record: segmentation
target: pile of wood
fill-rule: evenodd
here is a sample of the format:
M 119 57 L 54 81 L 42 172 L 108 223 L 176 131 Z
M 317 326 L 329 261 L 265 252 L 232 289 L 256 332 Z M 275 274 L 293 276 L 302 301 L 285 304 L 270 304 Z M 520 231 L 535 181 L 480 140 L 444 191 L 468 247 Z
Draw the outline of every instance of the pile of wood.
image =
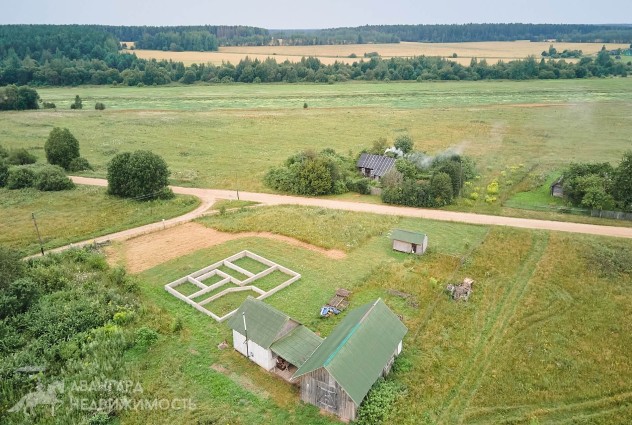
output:
M 324 307 L 322 307 L 320 314 L 323 317 L 328 317 L 334 314 L 339 314 L 343 310 L 347 308 L 349 304 L 348 298 L 352 292 L 345 289 L 337 289 L 335 294 Z
M 470 278 L 465 278 L 461 284 L 455 285 L 447 285 L 446 290 L 452 297 L 455 300 L 462 300 L 467 301 L 472 291 L 472 287 L 474 280 Z
M 330 300 L 327 305 L 328 306 L 332 307 L 341 311 L 347 308 L 349 304 L 348 299 L 351 293 L 351 291 L 344 289 L 337 289 L 336 294 Z

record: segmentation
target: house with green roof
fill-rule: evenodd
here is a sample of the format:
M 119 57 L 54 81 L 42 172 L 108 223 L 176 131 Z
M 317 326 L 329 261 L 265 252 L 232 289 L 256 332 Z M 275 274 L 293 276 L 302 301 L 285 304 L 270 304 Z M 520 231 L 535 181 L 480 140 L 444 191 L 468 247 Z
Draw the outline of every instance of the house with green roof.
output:
M 419 255 L 423 254 L 426 250 L 428 245 L 428 238 L 426 234 L 400 229 L 395 229 L 391 231 L 390 238 L 393 242 L 393 250 L 408 253 L 413 253 Z
M 262 301 L 249 296 L 227 322 L 233 331 L 233 345 L 236 350 L 254 362 L 268 371 L 272 371 L 281 361 L 291 371 L 297 370 L 309 357 L 323 341 L 319 336 L 292 318 Z
M 299 382 L 302 400 L 335 414 L 345 421 L 355 420 L 357 410 L 362 401 L 377 379 L 389 372 L 396 356 L 400 354 L 402 349 L 402 340 L 408 329 L 380 298 L 379 299 L 350 311 L 293 375 L 291 380 Z

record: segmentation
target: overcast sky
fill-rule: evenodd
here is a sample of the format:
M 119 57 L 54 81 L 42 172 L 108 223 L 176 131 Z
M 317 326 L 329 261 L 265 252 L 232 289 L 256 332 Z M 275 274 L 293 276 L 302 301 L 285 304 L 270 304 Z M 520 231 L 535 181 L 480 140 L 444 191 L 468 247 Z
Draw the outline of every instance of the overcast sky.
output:
M 342 0 L 239 0 L 235 1 L 193 0 L 176 1 L 170 0 L 112 0 L 108 1 L 80 0 L 0 0 L 0 23 L 91 24 L 120 25 L 251 25 L 270 29 L 303 28 L 325 28 L 374 24 L 424 24 L 520 22 L 529 23 L 632 23 L 632 0 L 473 0 Z

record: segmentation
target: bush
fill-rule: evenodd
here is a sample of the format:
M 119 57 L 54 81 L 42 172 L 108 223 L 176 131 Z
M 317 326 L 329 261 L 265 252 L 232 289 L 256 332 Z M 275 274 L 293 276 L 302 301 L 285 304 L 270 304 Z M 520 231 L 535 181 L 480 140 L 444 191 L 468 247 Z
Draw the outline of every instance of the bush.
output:
M 447 173 L 439 172 L 433 175 L 430 184 L 430 190 L 434 206 L 438 207 L 447 205 L 451 203 L 453 198 L 453 186 L 451 177 Z
M 46 109 L 55 109 L 56 107 L 55 103 L 51 102 L 45 102 L 47 101 L 43 102 L 43 108 Z
M 21 256 L 19 252 L 4 246 L 0 244 L 0 290 L 4 291 L 8 287 L 10 283 L 24 275 L 26 270 L 24 261 L 22 261 Z
M 87 170 L 93 170 L 92 166 L 90 164 L 86 158 L 82 157 L 76 157 L 78 158 L 73 158 L 70 162 L 68 166 L 68 171 L 75 172 L 77 172 Z
M 359 178 L 351 181 L 348 185 L 349 190 L 362 194 L 371 194 L 371 185 L 370 187 L 371 179 L 364 177 L 363 178 Z
M 4 160 L 0 159 L 0 187 L 2 187 L 6 186 L 9 174 L 9 169 L 8 165 Z
M 359 425 L 366 425 L 381 424 L 387 419 L 393 408 L 394 404 L 401 392 L 401 388 L 395 382 L 385 380 L 381 377 L 373 386 L 360 406 L 358 410 L 358 416 L 355 423 Z
M 38 190 L 45 191 L 55 191 L 68 190 L 74 188 L 75 186 L 71 179 L 66 176 L 63 169 L 57 166 L 49 166 L 38 171 L 36 175 L 35 186 Z
M 26 165 L 35 163 L 37 159 L 34 155 L 23 148 L 11 150 L 8 156 L 8 162 L 13 165 Z
M 134 198 L 139 200 L 143 200 L 155 198 L 161 198 L 165 199 L 173 196 L 173 192 L 168 188 L 168 177 L 170 173 L 167 165 L 163 158 L 149 151 L 144 151 L 140 150 L 133 153 L 128 152 L 115 155 L 108 165 L 107 173 L 108 185 L 108 193 L 116 196 Z
M 95 110 L 104 110 L 105 108 L 105 107 L 104 103 L 98 102 L 96 102 L 95 106 Z
M 50 133 L 45 145 L 45 149 L 47 160 L 50 164 L 62 166 L 65 169 L 69 169 L 70 162 L 74 159 L 80 157 L 79 150 L 79 141 L 72 135 L 68 129 L 64 128 L 55 127 Z
M 16 167 L 9 170 L 9 175 L 7 181 L 7 188 L 12 190 L 33 187 L 35 182 L 36 176 L 33 170 L 29 168 L 23 167 Z
M 0 158 L 7 158 L 9 155 L 9 151 L 1 145 L 0 146 Z
M 414 143 L 412 139 L 409 135 L 401 135 L 396 138 L 394 145 L 394 147 L 400 150 L 405 154 L 406 154 L 412 151 L 414 146 Z
M 71 109 L 82 109 L 82 101 L 79 95 L 76 95 L 74 102 L 71 105 Z
M 135 340 L 137 345 L 144 347 L 148 347 L 152 345 L 157 341 L 159 336 L 156 331 L 147 327 L 142 327 L 136 330 L 136 338 Z

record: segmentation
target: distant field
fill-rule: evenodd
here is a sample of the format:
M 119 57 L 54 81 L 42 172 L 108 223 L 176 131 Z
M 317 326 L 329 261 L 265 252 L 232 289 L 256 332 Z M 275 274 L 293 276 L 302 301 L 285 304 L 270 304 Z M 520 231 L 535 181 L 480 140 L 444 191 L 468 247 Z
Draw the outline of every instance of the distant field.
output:
M 451 147 L 475 158 L 481 178 L 472 184 L 481 192 L 493 178 L 500 179 L 501 189 L 498 202 L 488 205 L 482 196 L 470 205 L 464 202 L 450 208 L 496 214 L 504 213 L 500 203 L 510 196 L 528 171 L 563 169 L 570 161 L 619 161 L 623 152 L 631 147 L 632 121 L 632 86 L 627 78 L 512 82 L 508 81 L 409 83 L 355 83 L 328 85 L 308 84 L 241 84 L 150 87 L 86 87 L 37 89 L 42 99 L 55 102 L 59 109 L 0 113 L 0 144 L 8 148 L 24 147 L 44 162 L 43 145 L 53 126 L 68 127 L 80 142 L 81 152 L 96 168 L 89 176 L 104 177 L 107 163 L 116 153 L 138 149 L 149 149 L 163 156 L 172 170 L 171 183 L 179 185 L 269 192 L 261 180 L 269 167 L 281 164 L 291 153 L 310 148 L 318 150 L 329 147 L 344 153 L 357 153 L 381 136 L 393 141 L 399 134 L 408 133 L 414 139 L 416 148 L 434 155 Z M 77 94 L 83 98 L 84 110 L 71 112 L 69 105 Z M 96 101 L 105 103 L 106 111 L 92 110 Z M 303 110 L 304 101 L 310 106 Z
M 336 61 L 350 63 L 361 60 L 365 53 L 377 52 L 384 58 L 422 56 L 438 56 L 447 58 L 468 66 L 472 58 L 485 59 L 491 64 L 501 60 L 506 61 L 525 58 L 530 55 L 540 58 L 542 51 L 548 50 L 552 43 L 559 52 L 565 49 L 574 50 L 582 50 L 585 55 L 595 55 L 602 47 L 604 43 L 562 43 L 517 41 L 513 42 L 477 42 L 455 43 L 422 43 L 404 42 L 397 44 L 324 45 L 310 46 L 252 46 L 220 47 L 219 52 L 169 52 L 146 50 L 137 50 L 131 51 L 141 58 L 150 58 L 180 61 L 188 65 L 195 63 L 210 63 L 218 65 L 224 62 L 237 63 L 247 56 L 253 59 L 264 60 L 270 56 L 278 62 L 286 61 L 297 62 L 303 57 L 310 56 L 318 57 L 324 64 L 331 64 Z M 605 44 L 607 49 L 628 48 L 629 44 L 610 44 Z M 350 54 L 355 54 L 358 58 L 349 58 Z M 457 58 L 452 58 L 453 53 L 457 53 Z

